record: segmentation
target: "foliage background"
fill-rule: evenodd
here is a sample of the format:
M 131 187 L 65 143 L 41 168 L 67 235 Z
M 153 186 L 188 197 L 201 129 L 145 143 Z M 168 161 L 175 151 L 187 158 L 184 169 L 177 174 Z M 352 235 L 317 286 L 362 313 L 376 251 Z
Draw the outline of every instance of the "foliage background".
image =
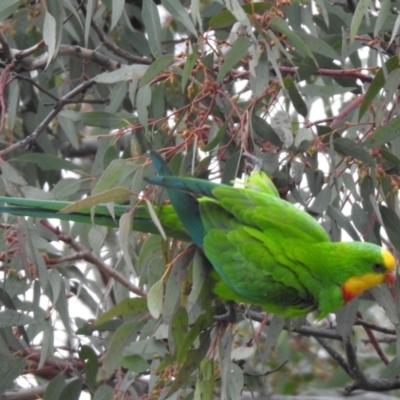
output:
M 166 195 L 147 186 L 142 177 L 155 173 L 145 153 L 152 149 L 163 153 L 174 172 L 229 182 L 251 170 L 243 154 L 254 154 L 273 178 L 282 196 L 316 217 L 335 240 L 362 240 L 381 243 L 396 254 L 400 249 L 400 235 L 398 191 L 400 180 L 399 98 L 400 66 L 398 55 L 399 5 L 391 0 L 348 2 L 279 0 L 267 2 L 214 1 L 86 0 L 1 0 L 0 5 L 1 194 L 74 201 L 89 195 L 89 202 L 127 202 L 133 207 L 144 199 L 161 204 Z M 259 310 L 240 306 L 237 324 L 226 326 L 213 320 L 218 304 L 210 293 L 207 264 L 198 250 L 185 243 L 129 231 L 129 214 L 120 220 L 118 229 L 54 221 L 45 222 L 3 215 L 1 248 L 0 325 L 0 392 L 4 398 L 93 399 L 145 398 L 230 399 L 294 395 L 322 398 L 356 390 L 391 391 L 388 395 L 399 396 L 399 309 L 396 288 L 379 287 L 319 324 L 309 319 L 282 320 L 272 316 L 258 338 L 256 334 L 263 317 Z M 382 394 L 364 395 L 359 398 L 390 398 Z

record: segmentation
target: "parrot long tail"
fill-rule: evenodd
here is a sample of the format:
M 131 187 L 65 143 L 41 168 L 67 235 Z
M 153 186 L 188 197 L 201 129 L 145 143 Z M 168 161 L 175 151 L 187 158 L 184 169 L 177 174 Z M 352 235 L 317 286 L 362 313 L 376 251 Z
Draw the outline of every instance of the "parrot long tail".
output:
M 211 190 L 222 185 L 205 180 L 201 180 L 194 178 L 178 177 L 173 175 L 168 166 L 161 156 L 153 150 L 150 154 L 153 164 L 157 171 L 158 176 L 144 178 L 146 181 L 165 188 L 172 205 L 180 220 L 196 245 L 202 247 L 205 234 L 205 229 L 201 218 L 199 202 L 197 198 L 203 196 L 214 197 Z
M 0 213 L 6 213 L 12 215 L 34 217 L 42 219 L 55 219 L 111 227 L 118 227 L 119 219 L 124 213 L 129 212 L 129 207 L 122 205 L 115 205 L 113 211 L 116 218 L 111 217 L 109 208 L 104 204 L 95 205 L 95 211 L 92 216 L 90 209 L 83 209 L 78 212 L 66 213 L 60 213 L 61 210 L 73 204 L 73 202 L 46 200 L 37 200 L 24 198 L 4 197 L 0 197 L 0 203 L 6 203 L 7 205 L 0 206 Z M 154 208 L 160 222 L 167 236 L 177 239 L 187 241 L 191 241 L 190 237 L 185 230 L 174 210 L 170 205 Z M 147 207 L 145 206 L 137 206 L 134 211 L 132 220 L 133 230 L 146 233 L 160 234 L 159 230 L 153 220 Z

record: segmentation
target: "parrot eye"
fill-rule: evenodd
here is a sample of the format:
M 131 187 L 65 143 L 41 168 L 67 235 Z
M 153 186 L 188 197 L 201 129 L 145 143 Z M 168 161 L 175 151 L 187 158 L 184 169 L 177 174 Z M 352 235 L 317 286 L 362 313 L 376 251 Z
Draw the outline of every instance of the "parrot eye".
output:
M 373 264 L 373 268 L 374 272 L 381 273 L 386 271 L 386 269 L 383 264 L 375 263 L 377 264 Z

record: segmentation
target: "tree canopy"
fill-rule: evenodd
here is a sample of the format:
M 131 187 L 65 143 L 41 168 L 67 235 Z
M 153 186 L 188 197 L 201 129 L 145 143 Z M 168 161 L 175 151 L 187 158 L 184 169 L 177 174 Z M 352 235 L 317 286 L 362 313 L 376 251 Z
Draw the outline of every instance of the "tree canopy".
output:
M 167 198 L 164 192 L 147 184 L 143 178 L 155 174 L 147 153 L 150 149 L 162 153 L 175 175 L 187 174 L 229 184 L 251 172 L 250 154 L 272 178 L 281 196 L 318 219 L 333 241 L 358 240 L 381 244 L 396 255 L 400 249 L 399 188 L 400 182 L 399 29 L 398 4 L 389 0 L 347 2 L 279 0 L 272 1 L 210 0 L 101 0 L 1 0 L 0 5 L 0 195 L 85 202 L 86 207 L 106 202 L 112 215 L 114 204 L 129 204 L 133 213 L 138 204 L 162 204 Z M 385 392 L 398 397 L 400 367 L 399 308 L 396 287 L 378 286 L 319 323 L 309 318 L 284 319 L 264 314 L 256 307 L 237 305 L 237 322 L 229 325 L 213 318 L 223 306 L 211 292 L 208 263 L 194 244 L 131 231 L 129 212 L 118 221 L 118 228 L 2 215 L 0 307 L 0 392 L 4 398 L 85 399 L 239 399 L 259 395 L 313 395 L 319 398 L 356 390 Z

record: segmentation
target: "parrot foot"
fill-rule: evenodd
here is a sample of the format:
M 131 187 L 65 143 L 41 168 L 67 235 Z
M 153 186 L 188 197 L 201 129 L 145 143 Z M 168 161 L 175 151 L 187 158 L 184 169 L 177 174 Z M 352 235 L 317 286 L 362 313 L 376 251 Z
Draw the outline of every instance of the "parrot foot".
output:
M 226 312 L 222 314 L 216 315 L 214 317 L 215 320 L 229 323 L 233 323 L 236 322 L 236 312 L 234 306 L 234 302 L 230 301 L 225 302 L 226 308 Z

